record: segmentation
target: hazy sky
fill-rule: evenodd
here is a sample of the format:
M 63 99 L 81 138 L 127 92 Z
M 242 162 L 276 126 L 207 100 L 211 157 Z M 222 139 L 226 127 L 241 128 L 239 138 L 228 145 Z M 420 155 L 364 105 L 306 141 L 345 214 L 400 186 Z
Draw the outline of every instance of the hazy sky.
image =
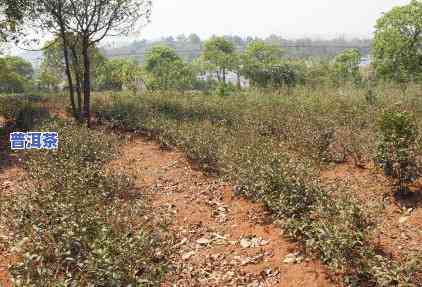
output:
M 275 34 L 290 38 L 305 36 L 318 37 L 351 36 L 370 37 L 377 18 L 395 6 L 410 3 L 410 0 L 258 0 L 153 0 L 153 7 L 152 22 L 141 32 L 141 38 L 155 39 L 164 36 L 174 36 L 180 34 L 196 33 L 202 37 L 207 37 L 213 34 L 265 36 Z

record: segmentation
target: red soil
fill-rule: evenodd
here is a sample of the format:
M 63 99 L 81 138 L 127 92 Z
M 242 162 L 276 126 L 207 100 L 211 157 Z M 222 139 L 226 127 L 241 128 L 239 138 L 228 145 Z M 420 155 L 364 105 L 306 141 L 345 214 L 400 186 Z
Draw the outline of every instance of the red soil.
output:
M 321 177 L 325 183 L 347 186 L 348 188 L 366 210 L 377 225 L 374 231 L 375 243 L 379 245 L 387 254 L 391 254 L 398 259 L 408 256 L 422 255 L 422 181 L 417 182 L 410 187 L 412 193 L 406 198 L 402 198 L 395 196 L 389 180 L 382 175 L 380 171 L 375 168 L 371 167 L 364 169 L 358 168 L 351 164 L 341 164 L 322 172 Z
M 298 263 L 283 263 L 288 254 L 300 251 L 297 245 L 283 238 L 281 229 L 272 222 L 262 206 L 234 196 L 232 187 L 215 179 L 207 177 L 198 171 L 194 170 L 182 154 L 177 152 L 163 152 L 158 145 L 140 138 L 135 138 L 121 148 L 122 156 L 111 164 L 112 168 L 124 170 L 136 178 L 136 186 L 150 195 L 151 203 L 156 213 L 169 219 L 171 232 L 177 237 L 172 259 L 173 269 L 162 286 L 308 286 L 336 286 L 328 278 L 327 271 L 318 261 L 307 258 Z M 254 239 L 258 244 L 247 246 Z

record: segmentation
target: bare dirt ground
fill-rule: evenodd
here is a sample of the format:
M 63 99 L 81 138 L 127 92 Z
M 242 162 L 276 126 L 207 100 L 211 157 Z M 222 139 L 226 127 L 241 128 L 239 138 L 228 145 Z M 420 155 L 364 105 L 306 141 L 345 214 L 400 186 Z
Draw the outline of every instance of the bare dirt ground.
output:
M 9 149 L 9 132 L 6 120 L 0 116 L 0 201 L 7 200 L 12 200 L 12 198 L 27 181 L 24 171 L 22 167 L 22 162 L 18 153 L 12 153 Z M 0 223 L 0 287 L 10 287 L 12 286 L 8 272 L 8 266 L 12 263 L 13 259 L 9 251 L 6 230 Z M 0 217 L 5 216 L 0 208 Z
M 316 260 L 309 259 L 301 253 L 298 246 L 283 238 L 282 230 L 274 223 L 261 205 L 234 196 L 233 187 L 216 179 L 205 176 L 202 172 L 195 170 L 182 153 L 175 151 L 162 151 L 158 144 L 140 137 L 129 137 L 129 142 L 121 147 L 121 156 L 110 165 L 114 169 L 121 169 L 135 178 L 137 189 L 144 194 L 153 211 L 152 217 L 159 217 L 164 221 L 169 223 L 168 227 L 175 238 L 171 254 L 171 270 L 162 286 L 308 286 L 337 286 L 329 278 L 327 270 Z M 341 164 L 322 172 L 321 177 L 327 183 L 349 186 L 356 196 L 368 210 L 378 225 L 374 232 L 375 244 L 396 258 L 422 252 L 422 182 L 415 183 L 412 187 L 412 196 L 406 199 L 393 197 L 388 179 L 372 168 L 361 169 L 349 164 Z M 24 173 L 17 155 L 5 153 L 5 142 L 2 140 L 0 154 L 0 201 L 12 197 L 24 180 Z M 0 227 L 0 287 L 11 287 L 7 269 L 12 260 L 2 239 L 3 231 Z
M 134 136 L 126 145 L 121 148 L 122 154 L 119 159 L 110 164 L 113 169 L 123 169 L 135 178 L 137 188 L 145 190 L 156 215 L 165 218 L 169 224 L 169 228 L 175 237 L 175 243 L 172 247 L 171 270 L 162 286 L 292 286 L 305 286 L 310 287 L 335 286 L 328 278 L 327 272 L 317 260 L 312 260 L 302 255 L 298 246 L 283 238 L 281 229 L 272 223 L 262 206 L 234 196 L 232 187 L 215 179 L 207 177 L 198 171 L 194 170 L 182 154 L 175 151 L 161 151 L 158 144 Z
M 170 232 L 174 235 L 175 243 L 172 247 L 171 270 L 162 286 L 294 286 L 308 286 L 312 287 L 335 286 L 329 279 L 327 270 L 316 260 L 312 260 L 302 255 L 297 245 L 282 238 L 282 230 L 270 221 L 270 217 L 261 206 L 240 198 L 234 198 L 232 187 L 215 179 L 209 178 L 198 171 L 194 170 L 182 154 L 174 151 L 162 151 L 156 143 L 140 138 L 134 138 L 121 148 L 122 152 L 121 157 L 110 165 L 113 169 L 121 169 L 133 176 L 136 180 L 136 188 L 143 191 L 154 212 L 150 217 L 161 217 L 160 221 L 169 222 Z M 25 179 L 25 172 L 20 166 L 19 155 L 2 152 L 0 169 L 0 200 L 6 200 L 17 191 Z M 7 242 L 1 242 L 5 232 L 0 227 L 0 287 L 12 287 L 7 269 L 12 260 L 7 247 Z M 6 150 L 6 139 L 2 144 L 2 151 Z
M 380 172 L 372 167 L 364 168 L 366 169 L 358 168 L 351 164 L 341 164 L 322 172 L 322 177 L 325 182 L 338 184 L 347 186 L 371 215 L 371 219 L 375 221 L 377 226 L 374 231 L 375 243 L 387 253 L 398 259 L 404 256 L 417 254 L 422 255 L 422 181 L 417 182 L 411 186 L 411 192 L 410 196 L 403 198 L 395 196 L 390 183 Z
M 24 179 L 23 175 L 24 175 L 23 169 L 19 167 L 17 157 L 11 157 L 7 156 L 2 158 L 0 169 L 0 200 L 8 200 L 18 189 Z M 7 270 L 8 270 L 8 265 L 12 263 L 12 258 L 7 247 L 7 239 L 4 228 L 0 224 L 0 287 L 12 287 L 10 280 Z M 1 210 L 0 211 L 0 216 L 3 216 Z M 5 156 L 4 154 L 1 155 Z

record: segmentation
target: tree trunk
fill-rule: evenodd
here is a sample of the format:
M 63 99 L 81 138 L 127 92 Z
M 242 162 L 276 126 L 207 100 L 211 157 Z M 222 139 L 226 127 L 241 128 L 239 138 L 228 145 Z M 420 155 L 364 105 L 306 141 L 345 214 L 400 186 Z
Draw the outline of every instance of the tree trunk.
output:
M 88 128 L 92 127 L 91 126 L 90 104 L 91 87 L 90 76 L 90 67 L 89 46 L 87 39 L 83 39 L 83 49 L 82 49 L 84 69 L 84 79 L 83 83 L 84 99 L 83 108 L 84 106 L 84 116 L 86 120 Z
M 70 65 L 69 58 L 68 48 L 69 48 L 65 25 L 63 21 L 62 8 L 63 8 L 62 4 L 64 3 L 60 2 L 59 1 L 57 9 L 58 7 L 57 15 L 54 15 L 59 19 L 60 35 L 61 36 L 63 43 L 63 51 L 65 63 L 65 72 L 68 80 L 70 101 L 72 109 L 73 116 L 77 119 L 78 117 L 75 104 L 74 93 L 73 82 Z
M 63 49 L 65 64 L 65 70 L 68 81 L 69 89 L 69 93 L 70 101 L 72 109 L 73 116 L 77 119 L 78 119 L 78 114 L 77 114 L 75 102 L 74 95 L 73 81 L 70 66 L 69 60 L 68 45 L 67 41 L 66 36 L 63 32 L 62 34 L 63 45 Z
M 242 87 L 241 84 L 241 76 L 239 72 L 237 74 L 237 87 L 240 91 Z
M 77 52 L 74 46 L 72 46 L 71 49 L 73 57 L 73 60 L 75 71 L 76 88 L 77 102 L 78 115 L 80 116 L 82 112 L 82 79 L 80 71 L 80 64 Z

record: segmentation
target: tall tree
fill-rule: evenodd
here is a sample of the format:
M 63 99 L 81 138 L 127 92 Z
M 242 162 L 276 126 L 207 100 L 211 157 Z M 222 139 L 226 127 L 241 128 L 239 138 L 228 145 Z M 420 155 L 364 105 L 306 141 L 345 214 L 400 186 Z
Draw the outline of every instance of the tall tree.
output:
M 149 84 L 153 89 L 164 90 L 175 90 L 184 91 L 191 88 L 194 78 L 194 73 L 190 66 L 184 62 L 176 53 L 174 49 L 164 46 L 156 46 L 147 53 L 145 67 L 146 71 L 152 75 L 152 83 Z
M 83 65 L 84 116 L 87 120 L 88 127 L 90 124 L 90 106 L 91 84 L 91 79 L 90 75 L 91 65 L 89 54 L 89 49 L 107 36 L 116 35 L 126 35 L 138 27 L 141 21 L 149 18 L 150 13 L 151 1 L 141 0 L 71 0 L 69 14 L 73 21 L 67 23 L 67 29 L 79 35 L 81 41 Z
M 8 56 L 0 58 L 0 92 L 14 93 L 15 92 L 23 92 L 30 86 L 34 71 L 32 65 L 28 62 L 21 58 Z
M 121 90 L 127 88 L 135 93 L 137 92 L 138 86 L 139 83 L 144 81 L 144 76 L 143 69 L 135 59 L 131 58 L 127 58 L 125 59 L 113 59 L 104 61 L 98 68 L 97 79 L 97 84 L 99 89 L 108 90 Z
M 43 75 L 45 80 L 53 80 L 49 75 L 55 75 L 61 83 L 65 78 L 65 60 L 63 56 L 63 51 L 64 41 L 59 37 L 47 43 L 43 49 L 44 57 L 42 68 Z M 81 65 L 82 61 L 81 57 L 82 53 L 81 41 L 72 33 L 67 33 L 67 38 L 68 52 L 70 57 L 69 62 L 71 74 L 74 80 L 76 95 L 76 109 L 77 115 L 81 115 L 82 105 L 82 87 L 83 73 Z M 91 76 L 95 81 L 97 68 L 105 61 L 105 57 L 100 52 L 98 48 L 95 45 L 89 48 L 90 62 L 92 63 Z
M 203 59 L 208 62 L 217 67 L 216 73 L 218 81 L 222 82 L 224 85 L 226 82 L 226 77 L 227 73 L 235 68 L 236 63 L 235 50 L 233 43 L 232 43 L 223 37 L 213 37 L 205 42 L 204 46 L 203 55 Z
M 72 47 L 80 47 L 81 59 L 79 64 L 83 67 L 82 72 L 83 108 L 83 116 L 86 120 L 88 126 L 90 126 L 90 115 L 91 87 L 92 83 L 91 74 L 92 65 L 90 57 L 90 49 L 107 36 L 124 36 L 135 30 L 139 29 L 141 24 L 149 19 L 151 8 L 151 1 L 147 0 L 38 0 L 29 2 L 27 9 L 27 17 L 36 22 L 33 26 L 41 30 L 47 31 L 61 38 L 63 46 L 63 51 L 65 66 L 65 70 L 68 81 L 70 94 L 70 100 L 72 108 L 76 117 L 78 117 L 74 96 L 75 81 L 71 69 L 72 54 L 74 57 L 77 53 L 72 52 Z M 73 45 L 69 40 L 69 35 L 73 35 Z
M 29 0 L 2 0 L 0 3 L 0 42 L 8 41 L 10 40 L 14 41 L 18 41 L 22 26 L 24 17 L 24 12 Z
M 376 73 L 379 78 L 390 79 L 403 83 L 414 80 L 421 77 L 422 69 L 422 1 L 412 0 L 410 4 L 393 8 L 392 10 L 381 17 L 377 22 L 373 48 L 373 61 Z
M 200 37 L 196 34 L 190 34 L 188 37 L 190 43 L 195 45 L 199 45 L 201 44 L 201 40 Z
M 245 51 L 242 56 L 243 67 L 242 72 L 249 80 L 251 80 L 252 84 L 258 86 L 266 86 L 268 81 L 267 82 L 267 77 L 263 77 L 264 73 L 268 71 L 275 66 L 281 63 L 283 52 L 279 45 L 273 44 L 269 44 L 263 41 L 256 40 L 249 43 Z
M 356 84 L 360 82 L 361 78 L 360 70 L 359 66 L 361 59 L 361 53 L 356 49 L 347 49 L 335 57 L 334 64 L 335 80 L 339 83 L 343 83 L 349 81 L 351 81 Z

